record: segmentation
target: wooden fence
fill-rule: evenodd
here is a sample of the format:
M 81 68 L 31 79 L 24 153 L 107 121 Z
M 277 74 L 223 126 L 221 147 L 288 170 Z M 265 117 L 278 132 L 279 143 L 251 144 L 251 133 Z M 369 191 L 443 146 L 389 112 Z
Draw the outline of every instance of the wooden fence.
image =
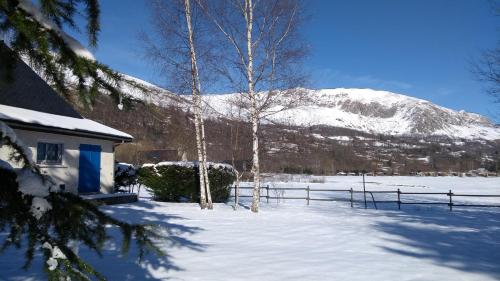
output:
M 453 207 L 487 207 L 500 208 L 500 205 L 476 204 L 453 203 L 453 197 L 477 197 L 500 198 L 500 194 L 493 195 L 489 194 L 457 194 L 449 190 L 449 192 L 402 192 L 399 188 L 395 191 L 378 191 L 354 190 L 353 188 L 347 189 L 312 189 L 308 186 L 305 188 L 285 188 L 271 187 L 267 186 L 261 187 L 259 200 L 264 198 L 268 204 L 270 199 L 275 199 L 279 200 L 283 199 L 288 200 L 305 200 L 309 206 L 310 201 L 347 201 L 340 198 L 320 198 L 310 196 L 316 192 L 348 193 L 349 197 L 350 206 L 353 207 L 355 202 L 359 202 L 364 203 L 365 210 L 368 205 L 368 201 L 371 201 L 376 209 L 378 209 L 377 204 L 385 204 L 389 203 L 397 204 L 400 210 L 402 205 L 447 205 L 452 212 Z M 405 195 L 443 195 L 448 197 L 446 202 L 427 202 L 403 201 L 402 198 Z M 299 191 L 305 191 L 305 197 L 291 196 L 270 196 L 269 190 L 274 191 Z M 375 200 L 375 196 L 372 194 L 395 194 L 395 200 Z M 363 193 L 364 201 L 354 200 L 354 194 L 358 194 Z M 239 187 L 240 190 L 250 190 L 254 187 Z M 238 198 L 252 197 L 252 195 L 239 195 Z M 369 194 L 372 200 L 367 200 L 367 194 Z M 235 190 L 234 194 L 237 194 L 234 186 L 231 190 Z M 230 195 L 234 197 L 236 202 L 236 195 Z M 261 191 L 266 191 L 264 196 Z

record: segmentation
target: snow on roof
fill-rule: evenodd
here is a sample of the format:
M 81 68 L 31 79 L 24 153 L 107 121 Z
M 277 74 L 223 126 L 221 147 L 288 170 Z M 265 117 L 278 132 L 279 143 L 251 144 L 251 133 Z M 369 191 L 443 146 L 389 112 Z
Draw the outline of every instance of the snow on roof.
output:
M 61 129 L 105 135 L 128 139 L 134 138 L 128 134 L 91 120 L 82 118 L 83 119 L 52 114 L 36 111 L 15 107 L 3 105 L 0 104 L 0 120 L 12 121 Z

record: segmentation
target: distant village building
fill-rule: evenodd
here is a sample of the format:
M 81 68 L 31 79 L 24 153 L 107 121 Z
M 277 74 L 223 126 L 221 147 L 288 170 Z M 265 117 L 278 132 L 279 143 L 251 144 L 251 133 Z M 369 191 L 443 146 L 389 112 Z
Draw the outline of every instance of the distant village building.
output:
M 0 85 L 0 120 L 6 123 L 14 130 L 18 137 L 32 152 L 33 161 L 37 164 L 43 174 L 49 175 L 64 189 L 73 193 L 109 193 L 113 191 L 114 185 L 114 147 L 120 143 L 132 141 L 132 136 L 128 134 L 88 119 L 84 118 L 77 112 L 25 63 L 18 59 L 13 71 L 14 79 L 13 83 L 4 83 Z M 0 159 L 4 160 L 9 159 L 9 149 L 0 146 Z

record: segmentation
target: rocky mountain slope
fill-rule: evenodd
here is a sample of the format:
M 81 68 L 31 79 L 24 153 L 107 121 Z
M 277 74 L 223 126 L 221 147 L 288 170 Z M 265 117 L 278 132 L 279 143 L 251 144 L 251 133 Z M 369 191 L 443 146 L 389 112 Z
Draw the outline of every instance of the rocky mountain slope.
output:
M 375 101 L 366 102 L 366 98 L 349 99 L 343 94 L 334 99 L 327 94 L 322 98 L 317 98 L 325 90 L 308 93 L 298 108 L 270 116 L 262 122 L 261 130 L 262 166 L 263 171 L 274 172 L 334 174 L 340 171 L 355 171 L 364 170 L 387 174 L 409 174 L 419 171 L 457 171 L 464 172 L 481 167 L 494 171 L 500 166 L 500 139 L 494 140 L 497 129 L 488 121 L 480 116 L 448 110 L 417 99 L 391 94 L 384 99 L 387 103 Z M 99 96 L 93 110 L 79 109 L 84 116 L 134 135 L 134 143 L 119 146 L 116 151 L 118 160 L 138 164 L 181 159 L 184 155 L 189 159 L 196 159 L 196 148 L 192 120 L 189 105 L 189 97 L 179 97 L 151 84 L 142 84 L 150 90 L 146 93 L 139 91 L 127 91 L 137 99 L 145 102 L 135 103 L 131 109 L 119 110 L 114 101 L 106 95 Z M 239 116 L 239 109 L 234 103 L 241 95 L 206 96 L 206 127 L 209 157 L 213 161 L 235 163 L 239 170 L 246 171 L 251 167 L 251 138 L 249 124 L 243 121 L 246 115 L 244 109 Z M 461 136 L 431 134 L 454 126 L 481 133 L 478 138 L 465 138 Z M 408 134 L 400 132 L 410 132 L 415 124 L 424 124 L 418 133 Z M 418 116 L 418 111 L 428 110 L 436 117 Z M 279 103 L 292 103 L 288 97 L 280 97 Z M 402 131 L 403 121 L 410 130 Z M 373 133 L 374 128 L 387 134 Z M 404 109 L 408 109 L 407 116 L 402 117 Z M 311 117 L 318 113 L 319 118 L 315 120 Z M 386 122 L 385 127 L 377 123 Z M 394 126 L 387 125 L 390 120 Z M 411 103 L 417 104 L 411 109 Z
M 365 133 L 395 136 L 413 136 L 418 137 L 443 136 L 455 139 L 473 139 L 496 140 L 500 139 L 500 128 L 494 124 L 487 118 L 478 114 L 461 111 L 457 111 L 440 106 L 428 101 L 396 93 L 369 89 L 343 88 L 321 90 L 300 89 L 301 93 L 299 102 L 294 101 L 297 97 L 289 94 L 276 97 L 274 103 L 267 110 L 263 122 L 267 123 L 305 127 L 316 126 L 327 126 L 350 129 Z M 247 116 L 246 111 L 240 104 L 244 103 L 240 94 L 224 94 L 222 95 L 204 95 L 206 106 L 205 110 L 208 116 L 216 119 L 221 117 L 245 120 Z M 170 92 L 147 82 L 130 76 L 125 76 L 149 90 L 145 93 L 129 87 L 124 90 L 136 98 L 161 106 L 174 105 L 189 111 L 189 97 L 183 99 L 176 96 Z M 294 104 L 293 108 L 282 111 L 280 109 L 290 104 Z M 266 114 L 275 111 L 280 111 L 274 114 Z
M 500 139 L 500 129 L 485 117 L 477 114 L 453 110 L 439 106 L 428 101 L 390 92 L 367 89 L 340 89 L 305 90 L 305 96 L 296 107 L 268 116 L 265 121 L 296 126 L 316 126 L 320 125 L 345 128 L 373 134 L 404 136 L 445 136 L 456 139 L 480 139 L 493 140 Z M 209 95 L 205 96 L 208 105 L 223 115 L 230 116 L 239 116 L 236 112 L 239 108 L 234 106 L 235 94 Z M 290 103 L 294 96 L 286 96 L 276 107 Z

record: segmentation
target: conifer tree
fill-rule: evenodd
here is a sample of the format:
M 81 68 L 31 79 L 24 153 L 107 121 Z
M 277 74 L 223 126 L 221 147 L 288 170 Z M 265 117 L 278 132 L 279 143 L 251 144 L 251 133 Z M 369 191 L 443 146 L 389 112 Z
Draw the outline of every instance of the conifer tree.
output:
M 101 211 L 95 206 L 70 193 L 63 192 L 47 177 L 42 175 L 32 160 L 30 152 L 16 136 L 13 130 L 4 123 L 0 121 L 0 147 L 6 147 L 12 151 L 10 159 L 0 159 L 0 231 L 8 233 L 0 248 L 0 252 L 11 246 L 25 250 L 26 261 L 25 268 L 29 268 L 36 253 L 41 251 L 45 261 L 44 265 L 49 280 L 76 280 L 105 279 L 104 275 L 96 271 L 93 267 L 78 256 L 69 246 L 70 242 L 78 242 L 100 255 L 106 241 L 110 239 L 108 232 L 111 226 L 118 227 L 123 236 L 122 251 L 126 253 L 133 238 L 139 250 L 139 259 L 148 251 L 153 251 L 158 254 L 163 254 L 153 243 L 156 233 L 151 227 L 130 224 L 119 221 Z M 17 58 L 21 57 L 28 60 L 59 93 L 68 96 L 76 91 L 85 105 L 90 103 L 102 88 L 116 99 L 120 98 L 119 85 L 122 79 L 119 74 L 95 60 L 91 53 L 78 42 L 63 31 L 63 27 L 77 28 L 73 17 L 78 13 L 83 14 L 87 20 L 86 31 L 90 46 L 96 46 L 99 29 L 99 4 L 97 0 L 41 0 L 34 2 L 30 0 L 0 0 L 0 34 L 9 48 L 0 48 L 0 84 L 0 95 L 2 85 L 13 80 L 13 69 Z M 15 170 L 7 163 L 19 163 L 22 168 Z M 77 83 L 68 83 L 69 77 Z M 78 10 L 83 6 L 83 13 Z
M 0 120 L 0 146 L 6 146 L 12 150 L 10 162 L 19 164 L 23 168 L 17 171 L 11 168 L 7 162 L 0 160 L 0 179 L 1 184 L 0 193 L 0 231 L 9 233 L 2 243 L 0 251 L 4 250 L 10 246 L 14 246 L 19 249 L 25 248 L 25 269 L 29 268 L 36 252 L 42 252 L 45 262 L 45 269 L 49 280 L 67 280 L 60 277 L 68 277 L 72 280 L 89 280 L 89 276 L 105 281 L 104 275 L 94 270 L 92 266 L 79 257 L 69 246 L 70 242 L 78 241 L 100 255 L 105 241 L 109 240 L 108 226 L 114 226 L 119 228 L 123 236 L 122 252 L 126 253 L 133 238 L 139 250 L 139 258 L 143 257 L 144 253 L 152 251 L 160 255 L 164 254 L 154 244 L 152 239 L 157 237 L 153 228 L 145 226 L 128 224 L 115 219 L 99 210 L 96 206 L 71 193 L 63 192 L 54 184 L 49 177 L 43 176 L 33 162 L 29 151 L 16 136 L 12 129 Z M 26 237 L 26 245 L 21 244 Z
M 120 83 L 127 82 L 122 79 L 121 75 L 100 62 L 96 61 L 92 54 L 80 43 L 65 32 L 63 28 L 79 29 L 74 19 L 76 14 L 83 14 L 87 21 L 85 31 L 90 46 L 95 48 L 100 28 L 99 18 L 100 10 L 98 0 L 39 0 L 34 2 L 30 0 L 0 0 L 0 34 L 13 52 L 5 51 L 0 52 L 0 73 L 5 73 L 4 77 L 0 77 L 0 81 L 4 83 L 12 80 L 12 68 L 17 57 L 23 57 L 61 94 L 67 97 L 73 93 L 78 93 L 81 101 L 86 105 L 90 105 L 101 89 L 117 100 L 124 97 L 118 87 Z M 68 79 L 72 79 L 73 83 L 68 83 Z

